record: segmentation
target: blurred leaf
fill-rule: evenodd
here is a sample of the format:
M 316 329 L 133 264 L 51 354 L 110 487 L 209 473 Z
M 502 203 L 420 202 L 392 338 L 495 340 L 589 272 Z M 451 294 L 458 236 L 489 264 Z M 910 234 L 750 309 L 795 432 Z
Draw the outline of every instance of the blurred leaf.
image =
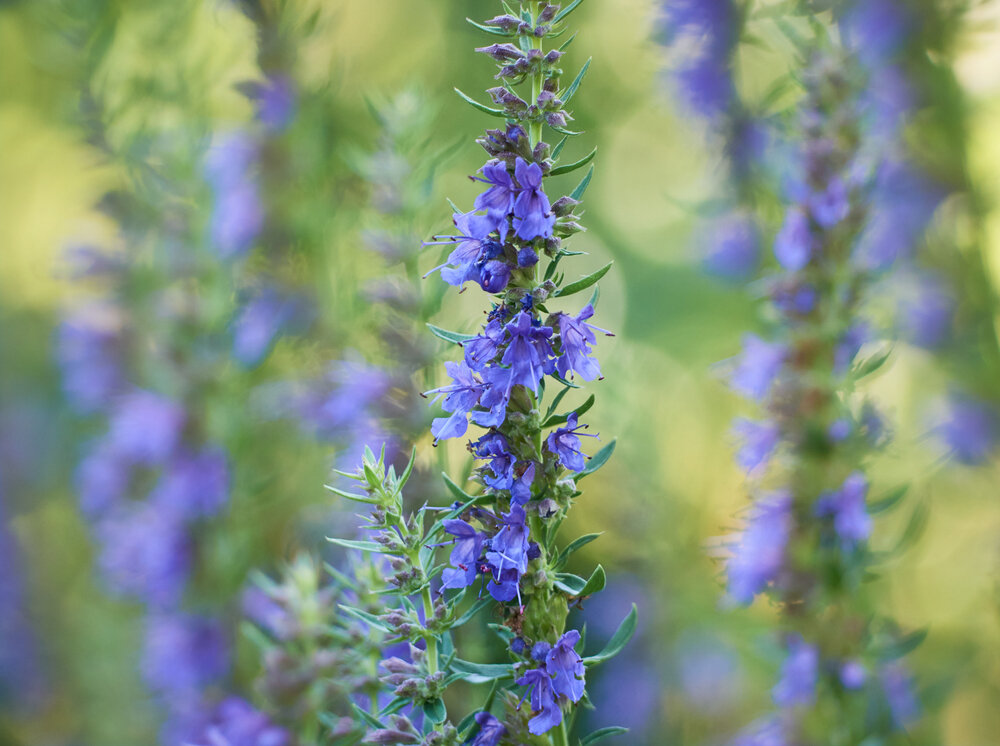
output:
M 875 651 L 875 655 L 880 659 L 884 661 L 891 661 L 896 660 L 905 656 L 921 645 L 928 635 L 929 628 L 923 628 L 907 635 L 893 643 Z
M 340 603 L 339 608 L 351 615 L 377 628 L 386 632 L 392 632 L 389 627 L 375 616 L 363 610 Z
M 899 540 L 891 552 L 894 554 L 899 554 L 905 551 L 915 543 L 921 536 L 927 525 L 930 510 L 927 502 L 919 502 L 915 507 L 910 517 L 910 519 Z
M 903 498 L 910 488 L 910 484 L 905 484 L 891 490 L 882 497 L 869 503 L 868 506 L 868 513 L 874 515 L 888 511 L 900 504 Z
M 582 746 L 588 746 L 611 736 L 620 735 L 630 732 L 628 728 L 617 726 L 613 726 L 600 729 L 589 734 L 579 741 Z
M 465 334 L 446 330 L 429 323 L 425 324 L 433 334 L 441 339 L 455 344 L 459 344 L 476 338 L 476 335 Z
M 375 729 L 384 729 L 385 725 L 369 713 L 362 708 L 351 702 L 351 706 L 354 711 L 366 724 Z M 333 725 L 335 728 L 338 724 L 335 719 L 331 717 L 333 721 Z
M 387 548 L 374 542 L 345 539 L 337 537 L 327 537 L 327 541 L 331 543 L 351 549 L 380 553 L 387 553 Z
M 630 612 L 621 623 L 615 633 L 602 651 L 593 656 L 584 657 L 583 662 L 587 665 L 594 665 L 610 659 L 619 653 L 631 639 L 635 632 L 637 621 L 637 609 L 634 603 Z

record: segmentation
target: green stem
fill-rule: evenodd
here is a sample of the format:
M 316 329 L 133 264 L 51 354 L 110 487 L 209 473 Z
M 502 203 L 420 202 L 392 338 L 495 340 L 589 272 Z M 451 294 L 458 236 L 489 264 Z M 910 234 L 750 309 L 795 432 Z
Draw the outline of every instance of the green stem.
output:
M 544 73 L 541 64 L 538 72 L 532 76 L 532 98 L 528 105 L 536 105 L 539 96 L 542 92 L 544 83 Z M 529 140 L 533 149 L 542 139 L 542 122 L 539 120 L 530 123 L 529 128 Z M 543 38 L 539 37 L 533 37 L 532 42 L 532 48 L 543 52 Z
M 569 746 L 569 740 L 565 717 L 558 728 L 551 731 L 552 735 L 552 740 L 553 746 Z
M 428 674 L 432 675 L 438 672 L 438 655 L 437 640 L 435 636 L 429 634 L 425 636 L 426 646 Z M 430 587 L 426 586 L 423 590 L 422 595 L 424 611 L 424 617 L 425 625 L 432 616 L 433 618 L 434 610 Z

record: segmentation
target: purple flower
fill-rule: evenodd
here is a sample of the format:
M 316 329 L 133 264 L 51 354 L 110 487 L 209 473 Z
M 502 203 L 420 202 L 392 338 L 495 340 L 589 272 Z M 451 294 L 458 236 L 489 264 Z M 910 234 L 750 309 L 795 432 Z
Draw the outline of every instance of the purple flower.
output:
M 549 341 L 553 332 L 551 327 L 535 325 L 531 316 L 522 310 L 505 326 L 510 338 L 500 361 L 511 368 L 511 385 L 519 384 L 536 391 L 538 384 L 544 375 L 552 373 L 555 368 L 552 348 Z
M 868 65 L 878 67 L 896 54 L 905 43 L 908 35 L 912 29 L 912 22 L 909 12 L 899 0 L 866 0 L 862 2 L 854 3 L 844 17 L 841 26 L 847 42 Z
M 494 573 L 487 584 L 487 592 L 498 602 L 509 602 L 519 596 L 519 582 L 520 578 L 517 568 L 509 567 L 502 571 Z
M 486 554 L 486 559 L 495 571 L 495 578 L 506 568 L 515 568 L 519 574 L 524 574 L 527 570 L 529 547 L 529 530 L 526 524 L 526 515 L 523 508 L 515 505 L 511 507 L 510 512 L 503 515 L 500 530 L 489 540 L 489 550 Z
M 152 504 L 136 503 L 121 508 L 98 525 L 97 532 L 102 548 L 99 564 L 105 578 L 115 592 L 136 597 L 155 604 L 172 604 L 179 600 L 189 577 L 191 565 L 191 548 L 190 539 L 181 523 L 169 514 L 165 514 Z
M 551 212 L 549 200 L 542 189 L 542 170 L 537 163 L 529 164 L 518 156 L 515 163 L 515 175 L 520 188 L 513 207 L 515 232 L 520 239 L 528 241 L 539 237 L 551 238 L 556 219 L 555 215 Z
M 494 317 L 485 325 L 483 333 L 474 338 L 463 343 L 464 358 L 468 366 L 475 371 L 482 372 L 488 364 L 494 361 L 499 351 L 500 346 L 505 338 L 505 328 L 501 319 Z
M 814 241 L 809 224 L 809 220 L 804 211 L 798 207 L 791 207 L 787 213 L 783 225 L 775 239 L 774 248 L 775 257 L 784 268 L 790 271 L 797 271 L 803 269 L 810 261 L 814 248 Z
M 245 135 L 238 133 L 226 137 L 209 152 L 206 162 L 206 175 L 213 189 L 215 200 L 211 221 L 211 231 L 212 239 L 221 257 L 227 259 L 240 255 L 250 248 L 263 227 L 263 208 L 257 185 L 251 174 L 251 169 L 258 156 L 256 144 Z
M 902 729 L 910 725 L 919 718 L 921 711 L 920 704 L 913 690 L 911 675 L 901 663 L 895 662 L 884 666 L 880 672 L 881 683 L 896 727 Z
M 846 478 L 840 489 L 833 493 L 824 494 L 816 504 L 816 515 L 821 516 L 834 516 L 834 529 L 846 548 L 851 549 L 867 539 L 871 533 L 872 523 L 866 508 L 866 497 L 869 483 L 861 473 L 855 472 Z
M 582 471 L 586 468 L 585 456 L 580 449 L 580 441 L 576 431 L 588 427 L 584 425 L 578 425 L 578 415 L 574 412 L 568 416 L 566 426 L 557 429 L 548 435 L 546 442 L 546 448 L 557 457 L 558 461 L 564 468 L 577 473 Z M 583 434 L 589 437 L 598 437 L 594 435 Z
M 515 467 L 515 472 L 520 469 L 521 473 L 513 482 L 510 488 L 512 504 L 522 506 L 531 500 L 531 488 L 535 476 L 536 468 L 534 461 L 525 466 L 523 461 L 518 464 Z
M 733 424 L 733 431 L 742 441 L 735 460 L 746 473 L 750 474 L 764 469 L 777 447 L 780 437 L 780 430 L 777 425 L 767 422 L 756 422 L 743 418 L 738 418 Z
M 788 351 L 784 345 L 776 343 L 770 343 L 753 334 L 748 334 L 743 337 L 743 351 L 736 361 L 730 376 L 730 385 L 738 393 L 758 401 L 764 398 L 770 390 L 784 363 Z
M 475 411 L 471 413 L 471 420 L 482 427 L 499 427 L 506 419 L 506 410 L 514 383 L 512 368 L 504 368 L 500 366 L 490 366 L 483 374 L 483 384 L 485 388 L 479 405 L 488 411 Z
M 253 367 L 257 365 L 266 357 L 277 337 L 294 318 L 301 313 L 301 304 L 297 299 L 283 295 L 271 288 L 266 288 L 242 307 L 233 325 L 233 357 L 244 366 Z
M 841 683 L 845 689 L 854 691 L 862 688 L 867 679 L 867 672 L 863 664 L 858 661 L 847 661 L 840 667 L 839 676 Z
M 564 696 L 577 703 L 583 696 L 585 687 L 585 668 L 581 658 L 574 648 L 580 642 L 580 633 L 576 630 L 570 630 L 561 636 L 557 642 L 549 651 L 545 659 L 545 669 L 552 677 L 552 687 L 555 694 L 559 696 Z
M 936 432 L 948 447 L 953 456 L 962 464 L 975 465 L 984 462 L 994 450 L 1000 433 L 1000 420 L 992 406 L 984 401 L 960 395 L 952 395 L 948 403 L 946 417 L 936 428 Z
M 482 270 L 486 263 L 502 255 L 502 244 L 488 238 L 495 228 L 492 222 L 487 216 L 478 215 L 473 211 L 452 216 L 453 221 L 458 231 L 457 235 L 438 237 L 442 240 L 430 243 L 456 244 L 456 247 L 449 256 L 446 264 L 435 268 L 426 274 L 440 269 L 442 280 L 453 286 L 460 287 L 469 281 L 481 282 Z
M 501 241 L 505 240 L 509 225 L 507 218 L 514 208 L 516 187 L 504 161 L 492 160 L 482 167 L 483 176 L 480 180 L 492 186 L 476 198 L 474 205 L 476 210 L 485 210 L 493 228 L 498 231 Z
M 711 233 L 707 238 L 707 245 L 703 265 L 710 274 L 729 280 L 744 280 L 755 272 L 760 260 L 760 239 L 756 224 L 750 216 L 741 212 L 735 211 L 713 221 L 711 225 Z
M 495 431 L 484 434 L 479 440 L 472 444 L 472 450 L 479 459 L 490 459 L 490 463 L 483 468 L 482 475 L 483 483 L 494 490 L 510 490 L 514 480 L 514 467 L 515 459 L 509 449 L 509 444 L 503 435 Z M 492 477 L 486 470 L 492 471 Z
M 899 302 L 900 319 L 899 324 L 902 336 L 914 344 L 925 348 L 932 349 L 940 346 L 948 340 L 952 326 L 955 302 L 953 296 L 939 279 L 928 274 L 913 276 L 900 290 L 902 296 Z
M 506 733 L 506 727 L 489 712 L 480 712 L 475 715 L 475 721 L 479 726 L 479 730 L 475 737 L 471 742 L 470 746 L 498 746 L 501 740 Z
M 120 332 L 112 316 L 101 309 L 94 307 L 72 319 L 64 320 L 59 327 L 57 342 L 57 358 L 62 372 L 62 386 L 71 405 L 79 412 L 92 413 L 108 405 L 116 392 L 120 391 L 125 381 L 119 363 Z
M 75 481 L 80 507 L 85 517 L 91 520 L 96 520 L 106 515 L 126 496 L 131 478 L 131 467 L 117 452 L 103 444 L 99 444 L 78 463 L 75 475 Z
M 290 734 L 284 729 L 274 724 L 267 715 L 257 710 L 243 699 L 231 696 L 222 701 L 202 736 L 195 739 L 191 746 L 287 746 L 292 743 Z
M 161 395 L 143 390 L 137 390 L 120 398 L 111 414 L 108 437 L 108 443 L 116 452 L 135 463 L 146 465 L 160 464 L 170 457 L 178 445 L 185 422 L 185 411 L 175 402 Z
M 529 720 L 529 732 L 535 735 L 541 735 L 560 724 L 563 718 L 562 711 L 555 697 L 551 678 L 545 669 L 529 669 L 516 683 L 520 686 L 528 687 L 525 697 L 530 695 L 532 711 L 538 714 Z
M 464 588 L 472 584 L 477 576 L 478 566 L 485 539 L 484 535 L 465 521 L 458 519 L 444 520 L 444 530 L 449 534 L 455 537 L 454 547 L 450 556 L 449 561 L 452 567 L 444 571 L 442 575 L 443 584 L 441 589 L 452 588 Z
M 594 316 L 594 307 L 588 303 L 575 318 L 565 313 L 558 314 L 560 349 L 560 355 L 555 365 L 561 377 L 567 378 L 574 371 L 587 381 L 591 381 L 600 377 L 601 373 L 598 361 L 591 357 L 591 347 L 596 341 L 595 330 L 609 336 L 614 336 L 609 332 L 587 323 L 587 319 Z
M 843 180 L 835 176 L 827 185 L 825 190 L 820 193 L 814 193 L 809 200 L 809 207 L 811 215 L 818 225 L 828 230 L 833 228 L 848 216 L 850 209 L 848 189 Z
M 872 335 L 869 326 L 864 322 L 858 322 L 848 328 L 837 345 L 834 352 L 834 372 L 838 375 L 845 375 L 863 345 L 870 340 Z
M 184 520 L 191 520 L 216 515 L 225 504 L 229 495 L 230 475 L 225 452 L 219 448 L 209 447 L 197 452 L 185 451 L 178 454 L 165 468 L 158 483 L 150 495 L 150 500 L 165 514 L 173 514 Z
M 261 85 L 256 92 L 256 100 L 257 118 L 270 133 L 279 133 L 286 129 L 294 117 L 296 106 L 296 94 L 293 82 L 286 76 L 280 75 L 269 77 L 265 84 Z
M 467 430 L 469 412 L 478 404 L 484 390 L 484 384 L 476 379 L 472 370 L 463 362 L 449 362 L 445 363 L 446 368 L 453 381 L 451 385 L 425 392 L 425 394 L 436 394 L 434 402 L 443 394 L 442 408 L 452 416 L 446 418 L 437 418 L 433 421 L 431 430 L 435 439 L 448 439 L 463 436 Z
M 788 642 L 788 653 L 781 670 L 781 678 L 771 692 L 775 703 L 782 707 L 789 707 L 808 704 L 813 701 L 818 677 L 819 659 L 818 649 L 813 645 L 806 643 L 798 636 L 793 636 Z
M 775 493 L 758 500 L 752 507 L 746 527 L 740 535 L 732 557 L 727 564 L 728 584 L 728 595 L 738 603 L 747 604 L 772 581 L 776 578 L 783 565 L 786 545 L 792 529 L 791 495 L 787 493 Z
M 227 672 L 229 664 L 228 645 L 221 626 L 216 620 L 191 615 L 173 614 L 155 614 L 148 620 L 142 662 L 142 674 L 152 690 L 171 695 L 183 695 L 198 691 L 220 679 Z

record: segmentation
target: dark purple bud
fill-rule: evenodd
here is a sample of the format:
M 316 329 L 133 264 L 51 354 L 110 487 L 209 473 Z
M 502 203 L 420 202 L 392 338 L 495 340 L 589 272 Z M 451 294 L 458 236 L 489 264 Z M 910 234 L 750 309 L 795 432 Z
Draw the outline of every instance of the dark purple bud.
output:
M 383 729 L 370 732 L 363 743 L 372 744 L 417 744 L 421 741 L 417 736 L 393 729 Z
M 554 214 L 558 217 L 562 217 L 571 213 L 579 201 L 567 196 L 562 197 L 552 204 L 551 208 Z
M 476 48 L 475 51 L 490 55 L 494 59 L 500 62 L 514 60 L 520 60 L 524 58 L 524 53 L 512 44 L 508 43 L 502 44 L 495 44 L 484 47 Z
M 523 22 L 518 18 L 509 14 L 498 16 L 486 21 L 482 25 L 498 27 L 507 32 L 513 32 L 519 29 Z
M 558 50 L 553 50 L 545 55 L 545 62 L 549 64 L 555 64 L 561 57 L 563 53 Z
M 503 105 L 508 112 L 515 111 L 519 112 L 524 111 L 527 107 L 528 103 L 502 86 L 498 86 L 487 90 L 496 104 Z
M 520 249 L 517 256 L 518 266 L 522 268 L 525 268 L 533 266 L 538 262 L 538 254 L 531 247 L 525 247 Z
M 547 113 L 545 117 L 547 123 L 552 127 L 565 127 L 567 124 L 567 117 L 565 113 L 561 111 Z
M 534 660 L 540 661 L 544 661 L 546 657 L 551 649 L 551 645 L 546 642 L 542 641 L 537 643 L 532 647 L 531 656 Z
M 535 542 L 531 542 L 528 549 L 527 556 L 529 560 L 533 560 L 538 558 L 541 554 L 539 545 Z
M 536 20 L 542 24 L 550 23 L 555 17 L 561 6 L 554 4 L 548 4 L 541 12 Z
M 494 260 L 486 263 L 480 271 L 480 284 L 484 291 L 491 293 L 497 293 L 502 291 L 507 285 L 510 279 L 511 269 L 505 262 Z
M 547 143 L 539 141 L 534 148 L 532 152 L 532 160 L 541 164 L 548 156 L 549 150 L 549 146 Z
M 510 644 L 510 648 L 513 653 L 517 655 L 522 655 L 526 648 L 526 644 L 522 637 L 517 637 L 512 640 Z
M 543 84 L 543 90 L 549 92 L 556 93 L 559 89 L 559 82 L 558 78 L 551 77 L 545 80 Z
M 538 95 L 537 102 L 538 106 L 543 109 L 552 108 L 553 104 L 557 100 L 553 92 L 544 90 Z

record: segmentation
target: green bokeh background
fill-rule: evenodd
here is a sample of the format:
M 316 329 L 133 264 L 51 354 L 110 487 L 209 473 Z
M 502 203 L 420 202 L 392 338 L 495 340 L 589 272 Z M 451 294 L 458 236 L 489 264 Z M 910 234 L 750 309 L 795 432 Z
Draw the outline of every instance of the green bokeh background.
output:
M 712 363 L 733 355 L 756 314 L 749 296 L 703 275 L 697 262 L 698 205 L 721 194 L 723 171 L 700 122 L 677 108 L 663 74 L 664 53 L 652 37 L 656 8 L 649 0 L 590 0 L 574 15 L 581 34 L 568 54 L 568 69 L 594 57 L 586 83 L 574 101 L 575 128 L 587 133 L 565 151 L 570 160 L 598 147 L 596 174 L 587 195 L 584 232 L 573 247 L 589 252 L 570 269 L 583 275 L 613 259 L 616 267 L 602 282 L 598 324 L 618 333 L 599 345 L 605 380 L 592 386 L 599 399 L 590 419 L 594 430 L 619 439 L 614 461 L 594 478 L 571 518 L 570 532 L 607 531 L 580 555 L 581 566 L 599 561 L 630 588 L 634 578 L 643 586 L 641 643 L 663 676 L 650 743 L 715 744 L 766 708 L 779 659 L 766 639 L 770 609 L 724 610 L 715 539 L 734 529 L 747 497 L 744 480 L 733 464 L 729 419 L 745 409 L 712 372 Z M 5 443 L 31 478 L 18 486 L 12 524 L 25 549 L 31 608 L 54 695 L 42 710 L 15 718 L 10 743 L 121 746 L 151 743 L 156 713 L 136 674 L 140 609 L 108 598 L 93 577 L 93 548 L 75 506 L 69 477 L 87 431 L 64 407 L 51 354 L 59 311 L 86 291 L 67 281 L 61 254 L 70 243 L 120 247 L 115 224 L 97 208 L 104 193 L 129 181 L 128 164 L 104 158 L 87 127 L 87 90 L 98 90 L 116 116 L 104 136 L 124 146 L 132 131 L 224 131 L 248 124 L 254 112 L 234 85 L 260 78 L 254 28 L 227 2 L 124 0 L 0 1 L 0 389 Z M 872 394 L 890 416 L 896 439 L 872 466 L 875 484 L 887 489 L 904 481 L 930 512 L 926 532 L 879 582 L 885 609 L 908 628 L 930 627 L 928 639 L 911 660 L 921 682 L 948 696 L 928 699 L 928 717 L 914 737 L 951 746 L 988 746 L 1000 742 L 1000 508 L 995 461 L 977 469 L 949 465 L 926 433 L 926 407 L 948 387 L 947 374 L 933 355 L 899 344 L 892 363 L 872 385 Z M 494 15 L 495 3 L 484 0 L 298 0 L 285 3 L 290 24 L 317 16 L 317 30 L 297 52 L 297 83 L 329 97 L 322 141 L 330 164 L 331 201 L 322 214 L 329 272 L 319 279 L 339 314 L 337 347 L 365 349 L 366 306 L 352 301 L 362 282 L 382 270 L 359 246 L 366 189 L 348 168 L 349 153 L 373 148 L 378 132 L 364 99 L 416 88 L 434 112 L 433 136 L 443 145 L 465 140 L 440 173 L 436 202 L 425 217 L 425 234 L 448 226 L 447 196 L 467 205 L 476 191 L 467 178 L 484 160 L 473 139 L 489 122 L 454 96 L 452 86 L 475 93 L 490 85 L 493 63 L 471 49 L 486 42 L 463 19 Z M 265 569 L 323 530 L 328 451 L 275 438 L 265 461 L 275 473 L 255 494 L 251 515 L 235 517 L 229 542 L 246 535 Z M 952 64 L 966 96 L 960 123 L 969 142 L 969 172 L 990 205 L 1000 172 L 1000 38 L 992 25 L 1000 16 L 993 5 L 984 5 L 956 35 Z M 695 632 L 735 655 L 734 695 L 713 712 L 691 707 L 678 680 L 678 663 Z M 788 46 L 776 29 L 762 27 L 762 43 L 747 49 L 742 86 L 751 99 L 791 64 Z M 994 284 L 1000 276 L 1000 211 L 993 209 L 974 227 L 955 227 L 975 235 Z M 448 297 L 439 317 L 448 328 L 479 316 L 481 297 Z M 891 547 L 903 529 L 906 514 L 877 519 L 874 545 Z M 279 346 L 274 373 L 312 363 Z M 426 440 L 420 458 L 432 460 Z

